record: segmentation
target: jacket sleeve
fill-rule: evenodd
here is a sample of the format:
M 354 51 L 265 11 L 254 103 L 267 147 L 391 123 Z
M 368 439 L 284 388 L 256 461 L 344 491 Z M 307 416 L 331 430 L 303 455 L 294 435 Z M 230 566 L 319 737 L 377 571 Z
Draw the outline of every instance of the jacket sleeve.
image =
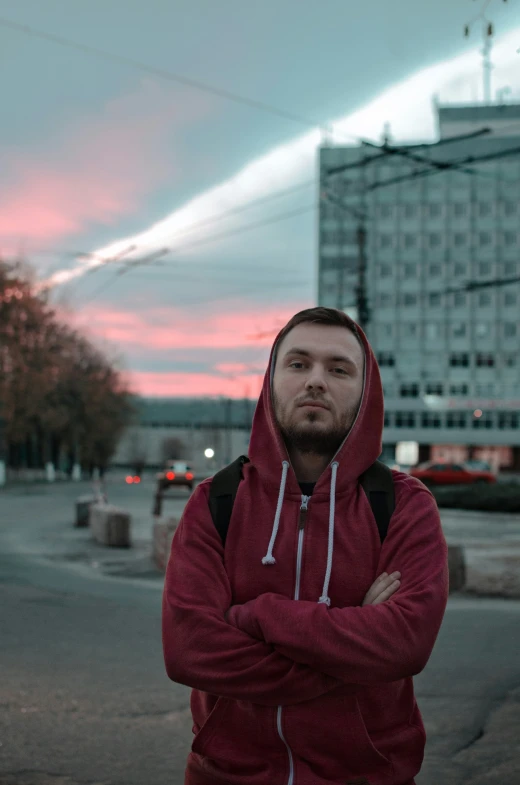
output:
M 414 478 L 407 478 L 382 548 L 377 573 L 401 571 L 401 585 L 388 601 L 375 605 L 337 608 L 311 602 L 291 600 L 277 594 L 267 593 L 233 610 L 232 621 L 240 628 L 274 646 L 279 653 L 320 670 L 345 682 L 368 685 L 378 682 L 388 682 L 419 674 L 427 664 L 441 625 L 448 597 L 448 575 L 447 548 L 436 503 L 431 493 Z
M 188 503 L 174 536 L 166 572 L 162 608 L 162 633 L 164 660 L 168 676 L 172 680 L 212 694 L 270 706 L 298 703 L 317 697 L 339 687 L 345 689 L 340 680 L 304 664 L 295 662 L 289 657 L 276 651 L 272 645 L 257 640 L 235 627 L 223 617 L 232 603 L 232 594 L 223 559 L 224 549 L 209 512 L 208 499 L 209 484 L 203 482 L 194 492 Z M 353 693 L 359 689 L 352 685 Z

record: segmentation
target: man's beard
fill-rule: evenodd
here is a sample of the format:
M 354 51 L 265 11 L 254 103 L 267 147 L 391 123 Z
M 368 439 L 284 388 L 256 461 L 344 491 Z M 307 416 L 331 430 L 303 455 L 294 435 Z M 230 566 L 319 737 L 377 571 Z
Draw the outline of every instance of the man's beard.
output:
M 281 423 L 278 416 L 279 409 L 275 395 L 273 399 L 277 423 L 285 443 L 288 448 L 294 449 L 303 454 L 310 454 L 322 456 L 334 455 L 348 434 L 356 417 L 358 407 L 351 409 L 344 414 L 343 423 L 334 423 L 327 430 L 310 428 L 305 424 L 318 422 L 319 414 L 312 411 L 307 414 L 305 420 L 296 424 L 291 422 L 286 425 Z

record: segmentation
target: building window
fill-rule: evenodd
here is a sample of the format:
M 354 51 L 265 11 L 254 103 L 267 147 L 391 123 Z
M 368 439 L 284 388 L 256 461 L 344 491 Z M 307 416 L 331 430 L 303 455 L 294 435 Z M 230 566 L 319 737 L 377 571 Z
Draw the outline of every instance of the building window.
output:
M 515 337 L 517 333 L 517 327 L 516 323 L 512 322 L 508 322 L 504 323 L 504 337 L 508 338 L 513 337 Z
M 489 429 L 493 428 L 493 420 L 492 413 L 488 412 L 489 413 L 485 413 L 480 417 L 473 417 L 473 423 L 472 421 L 473 428 L 480 429 Z
M 492 301 L 491 293 L 487 292 L 480 292 L 478 296 L 478 302 L 479 306 L 487 306 L 491 305 Z
M 443 394 L 443 384 L 439 382 L 435 383 L 436 382 L 428 382 L 425 389 L 427 395 L 431 395 L 442 396 Z
M 453 302 L 455 306 L 465 306 L 466 304 L 467 297 L 465 292 L 454 292 Z
M 479 273 L 479 275 L 486 276 L 486 275 L 490 275 L 492 271 L 492 267 L 490 262 L 480 262 L 478 267 Z
M 498 414 L 498 429 L 519 429 L 520 425 L 520 415 L 516 412 L 504 412 Z
M 395 412 L 395 428 L 411 427 L 415 427 L 415 414 L 412 412 Z
M 478 211 L 479 217 L 485 217 L 491 215 L 492 211 L 491 203 L 487 202 L 481 202 L 478 207 Z
M 437 292 L 430 292 L 428 298 L 430 307 L 431 306 L 437 306 L 441 305 L 441 294 Z
M 389 413 L 385 411 L 384 414 L 384 427 L 390 427 L 391 422 Z
M 481 338 L 489 336 L 491 331 L 489 323 L 483 322 L 475 324 L 475 332 L 476 336 Z
M 517 245 L 517 232 L 513 231 L 504 231 L 504 245 L 508 247 L 512 247 Z
M 494 397 L 495 393 L 495 385 L 492 383 L 477 383 L 475 386 L 475 393 L 477 396 L 481 396 L 490 398 Z
M 377 302 L 379 307 L 387 307 L 391 305 L 392 303 L 392 295 L 389 293 L 380 293 L 377 298 Z
M 454 268 L 454 275 L 458 277 L 462 277 L 466 275 L 467 267 L 466 269 L 466 264 L 462 263 L 458 262 L 460 263 L 455 263 Z
M 435 339 L 439 337 L 440 333 L 440 328 L 439 324 L 435 323 L 426 323 L 425 328 L 425 334 L 427 339 Z
M 446 419 L 446 424 L 447 428 L 466 428 L 466 416 L 464 412 L 448 412 Z
M 417 205 L 415 204 L 405 204 L 403 210 L 403 216 L 408 219 L 415 218 L 417 215 Z
M 463 353 L 450 353 L 450 367 L 469 367 L 469 357 L 468 353 L 461 352 Z
M 437 218 L 441 216 L 442 214 L 442 205 L 438 203 L 434 203 L 429 205 L 429 217 L 432 218 Z
M 402 297 L 402 301 L 403 305 L 408 306 L 413 306 L 417 304 L 417 294 L 413 293 L 406 292 L 401 295 Z
M 495 367 L 495 356 L 491 353 L 481 352 L 476 354 L 476 367 Z
M 378 209 L 379 217 L 383 219 L 389 219 L 393 217 L 394 210 L 394 206 L 390 204 L 380 204 Z
M 462 322 L 458 322 L 456 323 L 452 323 L 452 336 L 456 338 L 466 337 L 466 323 Z
M 441 265 L 436 263 L 429 265 L 429 275 L 432 277 L 436 277 L 441 275 L 442 269 Z
M 414 234 L 408 233 L 404 235 L 404 248 L 406 249 L 415 248 L 417 244 L 417 236 Z
M 395 367 L 395 359 L 393 354 L 389 352 L 380 352 L 378 355 L 378 364 L 382 367 Z
M 399 392 L 400 397 L 408 397 L 417 398 L 419 395 L 419 383 L 406 383 L 400 385 Z
M 466 216 L 467 212 L 467 205 L 466 203 L 462 203 L 458 202 L 460 203 L 454 203 L 453 208 L 453 212 L 454 216 L 459 217 L 461 217 Z
M 408 337 L 412 337 L 416 336 L 418 332 L 418 328 L 416 322 L 404 322 L 401 326 L 403 336 Z
M 430 248 L 437 248 L 441 246 L 442 241 L 442 237 L 440 233 L 436 232 L 428 234 L 428 244 Z
M 391 277 L 392 273 L 392 269 L 391 265 L 387 264 L 380 264 L 379 269 L 379 273 L 381 278 Z
M 504 305 L 507 306 L 515 305 L 517 302 L 517 297 L 516 292 L 511 291 L 509 292 L 505 292 L 504 295 Z
M 385 249 L 392 248 L 394 244 L 394 238 L 393 234 L 386 233 L 384 234 L 380 234 L 379 239 L 380 248 Z
M 479 238 L 479 245 L 482 247 L 488 246 L 491 244 L 492 240 L 492 236 L 491 232 L 487 231 L 481 231 L 478 236 Z
M 517 363 L 517 358 L 516 353 L 511 353 L 503 355 L 504 363 L 504 367 L 516 367 Z
M 430 412 L 426 412 L 421 414 L 421 426 L 424 428 L 441 428 L 441 417 L 439 413 Z
M 459 247 L 463 246 L 467 244 L 468 236 L 466 233 L 460 232 L 458 232 L 454 234 L 454 246 Z
M 467 396 L 469 388 L 468 389 L 468 384 L 464 383 L 457 384 L 450 384 L 450 395 L 459 396 L 457 395 L 463 396 Z
M 404 278 L 413 278 L 417 277 L 417 267 L 416 263 L 405 263 L 403 267 Z
M 515 261 L 510 261 L 505 263 L 504 264 L 504 274 L 507 276 L 512 276 L 516 275 L 517 271 L 517 262 Z
M 517 212 L 517 202 L 506 201 L 503 205 L 503 214 L 508 217 L 515 216 Z

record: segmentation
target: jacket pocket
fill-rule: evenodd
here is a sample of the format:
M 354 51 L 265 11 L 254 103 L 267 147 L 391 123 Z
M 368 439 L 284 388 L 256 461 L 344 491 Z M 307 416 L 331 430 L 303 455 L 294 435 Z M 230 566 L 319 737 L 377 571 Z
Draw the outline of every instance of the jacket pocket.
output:
M 218 697 L 206 718 L 192 742 L 192 751 L 204 759 L 204 768 L 208 771 L 224 778 L 228 775 L 233 782 L 263 783 L 276 780 L 275 762 L 280 759 L 283 745 L 276 732 L 276 708 L 258 705 L 249 702 Z M 196 701 L 200 700 L 204 694 L 199 692 Z
M 282 715 L 282 724 L 286 740 L 296 758 L 308 766 L 316 778 L 344 781 L 361 777 L 369 778 L 375 774 L 392 768 L 391 762 L 376 747 L 368 734 L 356 696 L 335 691 L 316 700 L 284 707 Z

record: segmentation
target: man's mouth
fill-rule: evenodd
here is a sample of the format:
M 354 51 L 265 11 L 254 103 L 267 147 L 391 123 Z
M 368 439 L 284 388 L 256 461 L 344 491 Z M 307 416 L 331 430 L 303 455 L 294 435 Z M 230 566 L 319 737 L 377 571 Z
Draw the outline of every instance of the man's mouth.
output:
M 299 404 L 299 407 L 306 407 L 319 408 L 327 410 L 330 407 L 328 407 L 324 404 L 320 402 L 310 400 L 312 401 L 305 401 Z

